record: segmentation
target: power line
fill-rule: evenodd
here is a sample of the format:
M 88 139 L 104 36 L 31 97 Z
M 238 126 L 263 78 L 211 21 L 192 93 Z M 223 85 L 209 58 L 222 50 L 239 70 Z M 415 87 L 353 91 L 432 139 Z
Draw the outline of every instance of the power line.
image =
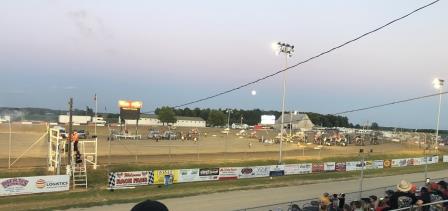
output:
M 400 100 L 390 102 L 382 104 L 364 107 L 335 113 L 330 114 L 332 115 L 339 115 L 344 114 L 351 113 L 368 110 L 384 107 L 399 104 L 414 101 L 432 97 L 442 95 L 448 94 L 448 90 L 447 92 L 443 92 L 439 93 L 426 95 L 422 96 L 416 97 Z M 297 120 L 286 122 L 285 121 L 286 124 L 303 121 L 309 120 L 307 119 L 305 120 Z M 278 125 L 278 123 L 277 123 L 273 125 Z
M 441 93 L 426 95 L 418 97 L 411 98 L 403 100 L 395 101 L 383 104 L 377 105 L 361 108 L 350 110 L 345 111 L 332 114 L 333 115 L 338 115 L 360 111 L 369 110 L 371 109 L 383 107 L 401 103 L 413 101 L 431 97 L 447 94 L 448 94 L 448 92 L 441 92 Z
M 362 38 L 381 30 L 396 22 L 397 22 L 413 14 L 434 4 L 441 0 L 437 0 L 432 2 L 418 8 L 406 14 L 387 23 L 381 26 L 354 38 L 330 49 L 304 60 L 299 62 L 294 65 L 288 67 L 250 82 L 244 84 L 228 90 L 220 92 L 216 94 L 196 100 L 174 106 L 171 108 L 177 108 L 186 106 L 221 96 L 240 89 L 260 82 L 267 79 L 275 76 L 290 69 L 294 68 L 318 58 L 329 53 L 345 46 L 351 43 L 359 40 Z M 143 112 L 146 113 L 154 113 L 154 111 L 149 112 Z

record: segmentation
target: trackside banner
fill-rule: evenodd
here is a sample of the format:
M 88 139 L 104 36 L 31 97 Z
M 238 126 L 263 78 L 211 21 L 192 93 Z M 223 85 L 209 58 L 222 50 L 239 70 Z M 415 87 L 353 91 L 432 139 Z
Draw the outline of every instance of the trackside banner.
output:
M 443 162 L 448 162 L 448 155 L 444 155 L 443 158 Z
M 24 177 L 8 178 L 4 178 L 0 179 L 0 196 L 5 196 L 18 195 L 40 193 L 53 192 L 68 191 L 70 184 L 70 179 L 69 175 L 53 175 L 51 176 L 44 176 Z
M 109 182 L 109 186 L 111 186 L 115 188 L 125 187 L 129 187 L 145 185 L 151 184 L 153 180 L 153 172 L 151 171 L 134 171 L 132 172 L 116 172 L 111 175 L 110 174 Z M 151 177 L 151 181 L 150 183 L 150 179 Z

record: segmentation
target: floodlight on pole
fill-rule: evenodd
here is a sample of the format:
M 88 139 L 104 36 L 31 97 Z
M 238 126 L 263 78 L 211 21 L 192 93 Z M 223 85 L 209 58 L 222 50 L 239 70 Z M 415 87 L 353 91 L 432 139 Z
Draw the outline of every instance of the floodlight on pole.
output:
M 436 135 L 434 144 L 435 144 L 434 148 L 436 149 L 438 148 L 439 130 L 440 116 L 441 108 L 442 96 L 442 92 L 444 81 L 444 80 L 437 78 L 435 78 L 432 83 L 433 83 L 434 88 L 438 90 L 439 92 L 439 98 L 438 111 L 437 118 L 436 131 Z
M 282 163 L 282 147 L 284 139 L 283 137 L 284 133 L 284 113 L 285 107 L 286 87 L 286 71 L 284 71 L 283 78 L 283 90 L 282 103 L 281 122 L 280 135 L 281 135 L 279 151 L 279 163 Z M 294 51 L 294 45 L 287 44 L 285 43 L 277 42 L 274 46 L 273 44 L 274 49 L 278 49 L 274 52 L 278 55 L 281 53 L 285 54 L 285 70 L 288 66 L 287 60 L 289 56 L 291 58 Z

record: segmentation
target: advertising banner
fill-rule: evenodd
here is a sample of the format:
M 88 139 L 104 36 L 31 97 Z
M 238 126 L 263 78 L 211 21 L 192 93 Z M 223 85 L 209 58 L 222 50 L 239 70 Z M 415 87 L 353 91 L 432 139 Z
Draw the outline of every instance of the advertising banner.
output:
M 335 171 L 340 172 L 345 172 L 346 170 L 346 163 L 344 162 L 339 162 L 335 164 Z
M 178 169 L 174 169 L 176 170 L 154 170 L 154 184 L 163 184 L 170 183 L 168 184 L 178 183 L 179 181 L 180 170 Z M 166 176 L 170 176 L 169 177 L 170 182 L 165 180 L 168 179 Z
M 322 163 L 313 163 L 312 166 L 312 173 L 323 172 L 324 170 L 324 164 Z
M 199 169 L 199 177 L 200 181 L 205 181 L 218 180 L 219 178 L 219 168 L 203 168 Z
M 391 168 L 392 164 L 392 161 L 390 160 L 384 160 L 383 165 L 384 168 Z
M 443 155 L 443 162 L 448 162 L 448 155 Z
M 281 176 L 285 175 L 285 169 L 284 171 L 285 166 L 283 165 L 272 165 L 271 167 L 270 165 L 269 176 L 273 177 L 271 176 Z
M 299 174 L 307 174 L 312 173 L 312 164 L 310 163 L 306 163 L 304 164 L 299 164 Z
M 361 161 L 350 161 L 346 162 L 346 171 L 352 171 L 361 170 L 362 164 L 361 166 Z
M 392 163 L 391 166 L 394 167 L 403 167 L 407 166 L 408 161 L 406 160 L 408 159 L 392 159 Z
M 335 171 L 335 164 L 336 166 L 335 162 L 325 162 L 324 165 L 324 171 Z
M 376 169 L 383 169 L 384 167 L 384 161 L 382 160 L 374 160 L 373 163 L 373 167 L 371 168 Z
M 138 186 L 142 185 L 146 185 L 150 184 L 149 182 L 150 174 L 152 174 L 152 172 L 146 171 L 135 171 L 131 172 L 115 172 L 112 179 L 115 188 L 124 187 Z
M 301 174 L 299 173 L 300 171 L 299 164 L 288 164 L 284 166 L 284 171 L 285 175 L 292 175 Z
M 240 173 L 241 169 L 240 167 L 222 167 L 224 168 L 219 168 L 219 180 L 225 180 L 234 179 L 238 179 L 239 171 Z
M 252 178 L 261 177 L 265 177 L 269 176 L 270 170 L 270 166 L 257 166 L 253 167 L 245 167 L 241 168 L 241 169 L 238 176 L 240 178 Z
M 438 163 L 439 159 L 439 157 L 437 156 L 433 156 L 433 161 L 432 159 L 433 162 L 431 163 L 435 164 Z
M 51 176 L 42 176 L 26 177 L 8 178 L 4 178 L 0 179 L 0 196 L 5 196 L 18 195 L 39 193 L 52 192 L 68 191 L 70 184 L 70 175 L 53 175 Z
M 178 181 L 179 183 L 190 182 L 200 181 L 199 174 L 199 169 L 180 169 L 179 172 L 179 177 Z

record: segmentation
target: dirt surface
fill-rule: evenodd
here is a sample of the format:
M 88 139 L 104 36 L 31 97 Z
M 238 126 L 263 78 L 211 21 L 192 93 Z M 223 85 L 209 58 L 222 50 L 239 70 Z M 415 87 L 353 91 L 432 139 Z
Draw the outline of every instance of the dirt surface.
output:
M 250 190 L 243 190 L 209 194 L 179 198 L 174 198 L 161 200 L 169 209 L 174 211 L 179 210 L 204 210 L 225 211 L 272 204 L 316 198 L 325 192 L 334 193 L 347 193 L 359 191 L 359 180 L 348 180 L 344 181 L 331 181 L 315 183 L 316 184 L 297 185 L 285 187 Z M 371 178 L 365 179 L 363 185 L 364 189 L 363 197 L 367 197 L 371 195 L 377 195 L 379 198 L 385 195 L 385 190 L 390 189 L 395 190 L 394 186 L 402 179 L 409 181 L 416 182 L 424 180 L 424 173 L 415 173 L 411 174 L 399 175 Z M 120 204 L 105 206 L 101 206 L 86 208 L 78 208 L 70 209 L 67 211 L 79 211 L 83 210 L 96 211 L 123 210 L 130 210 L 136 203 L 128 203 L 126 204 Z M 443 171 L 429 172 L 428 176 L 432 178 L 445 178 L 448 174 L 448 169 Z M 274 210 L 280 207 L 286 210 L 287 206 L 284 204 L 256 209 L 252 210 Z M 359 193 L 347 194 L 347 202 L 359 198 Z
M 255 139 L 251 139 L 247 137 L 241 137 L 234 135 L 240 130 L 231 130 L 229 135 L 221 133 L 222 129 L 216 128 L 200 128 L 201 136 L 199 142 L 174 140 L 163 140 L 157 141 L 146 139 L 148 127 L 138 129 L 143 136 L 142 140 L 118 140 L 108 141 L 109 127 L 97 127 L 99 164 L 140 163 L 157 163 L 214 162 L 250 160 L 261 159 L 266 160 L 270 159 L 274 160 L 279 158 L 279 144 L 264 144 Z M 23 154 L 22 158 L 15 162 L 13 167 L 39 167 L 46 166 L 46 159 L 48 152 L 48 137 L 45 137 L 46 125 L 27 125 L 13 124 L 11 144 L 11 163 Z M 321 149 L 315 149 L 315 145 L 299 145 L 295 143 L 284 143 L 283 148 L 283 158 L 300 160 L 352 155 L 357 153 L 361 147 L 352 145 L 346 147 L 334 146 Z M 395 143 L 386 143 L 379 145 L 364 146 L 365 149 L 372 149 L 374 153 L 414 154 L 422 154 L 422 149 L 415 145 Z M 0 168 L 7 168 L 8 164 L 9 144 L 9 130 L 8 125 L 0 124 Z M 257 132 L 259 136 L 271 137 L 275 136 L 274 131 Z M 76 126 L 75 129 L 87 129 L 92 134 L 94 127 Z M 187 131 L 191 128 L 177 128 L 176 131 Z M 135 128 L 128 128 L 131 133 L 135 132 Z M 114 130 L 120 130 L 116 126 Z

